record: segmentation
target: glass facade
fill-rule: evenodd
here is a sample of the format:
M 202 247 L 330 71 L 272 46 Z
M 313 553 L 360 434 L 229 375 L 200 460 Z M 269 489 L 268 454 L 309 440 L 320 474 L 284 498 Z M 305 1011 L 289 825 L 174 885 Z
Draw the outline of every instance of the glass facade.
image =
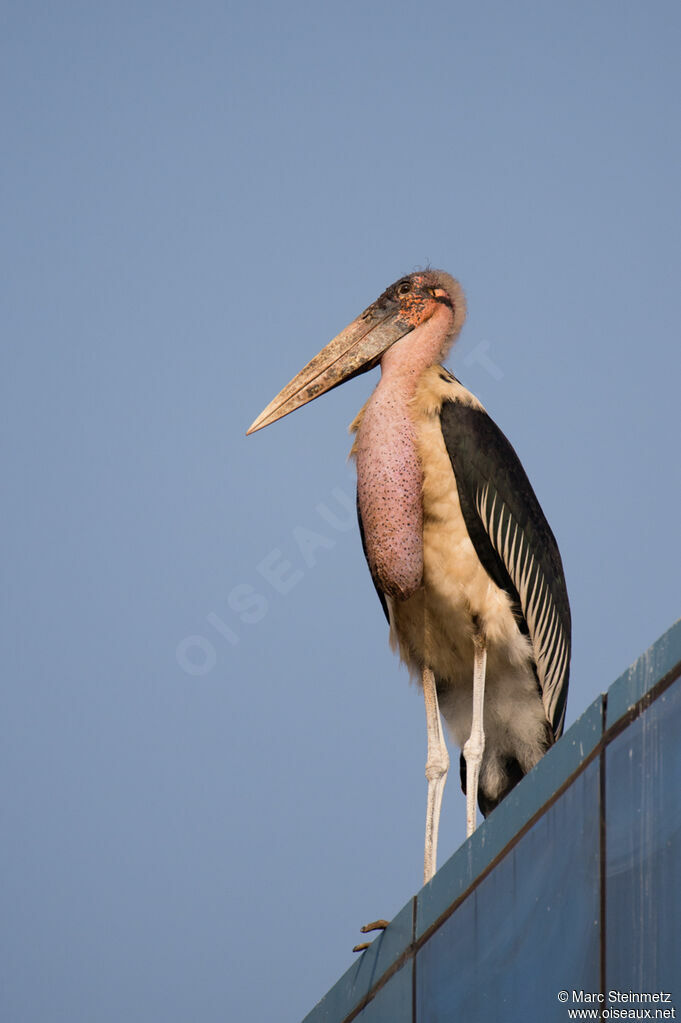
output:
M 681 679 L 655 701 L 611 743 L 606 752 L 606 932 L 607 938 L 606 987 L 621 990 L 651 991 L 676 989 L 681 1017 Z
M 416 957 L 417 1019 L 437 1023 L 449 1023 L 453 1019 L 495 1023 L 501 1018 L 548 1021 L 565 1019 L 565 1010 L 557 1001 L 557 992 L 567 986 L 597 991 L 599 984 L 599 788 L 598 761 L 594 761 L 534 826 L 421 948 Z
M 681 1018 L 681 621 L 667 633 L 594 704 L 400 914 L 306 1018 L 305 1023 L 446 1023 L 457 1020 L 493 1023 L 502 1020 L 550 1023 L 576 1018 Z

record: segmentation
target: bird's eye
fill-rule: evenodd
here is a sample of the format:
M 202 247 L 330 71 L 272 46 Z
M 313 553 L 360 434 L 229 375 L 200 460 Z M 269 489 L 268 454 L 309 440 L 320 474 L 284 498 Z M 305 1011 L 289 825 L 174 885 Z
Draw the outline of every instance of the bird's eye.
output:
M 405 280 L 400 282 L 397 288 L 398 295 L 404 295 L 408 294 L 411 290 L 412 286 L 410 280 Z

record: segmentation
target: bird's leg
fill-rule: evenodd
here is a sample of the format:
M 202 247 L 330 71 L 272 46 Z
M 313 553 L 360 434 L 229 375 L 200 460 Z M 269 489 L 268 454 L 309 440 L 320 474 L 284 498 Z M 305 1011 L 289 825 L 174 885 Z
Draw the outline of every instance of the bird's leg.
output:
M 424 864 L 424 883 L 428 882 L 434 875 L 436 868 L 438 834 L 440 813 L 443 793 L 450 762 L 444 739 L 441 722 L 434 674 L 430 668 L 424 667 L 422 675 L 427 727 L 428 751 L 425 773 L 428 782 Z
M 476 632 L 474 639 L 473 709 L 471 733 L 463 748 L 463 753 L 466 764 L 466 796 L 467 838 L 472 835 L 476 826 L 476 808 L 480 768 L 485 745 L 483 722 L 484 693 L 487 655 L 485 640 L 481 634 Z

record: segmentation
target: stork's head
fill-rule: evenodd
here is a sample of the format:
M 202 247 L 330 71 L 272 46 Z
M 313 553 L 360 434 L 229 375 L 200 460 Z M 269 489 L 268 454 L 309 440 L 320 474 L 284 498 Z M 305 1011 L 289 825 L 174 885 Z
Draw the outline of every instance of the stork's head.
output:
M 392 285 L 354 321 L 315 356 L 304 368 L 273 400 L 248 429 L 248 434 L 259 430 L 347 380 L 376 366 L 399 340 L 402 352 L 425 361 L 423 366 L 441 361 L 445 357 L 462 326 L 465 316 L 465 300 L 459 283 L 443 270 L 426 270 L 402 277 Z

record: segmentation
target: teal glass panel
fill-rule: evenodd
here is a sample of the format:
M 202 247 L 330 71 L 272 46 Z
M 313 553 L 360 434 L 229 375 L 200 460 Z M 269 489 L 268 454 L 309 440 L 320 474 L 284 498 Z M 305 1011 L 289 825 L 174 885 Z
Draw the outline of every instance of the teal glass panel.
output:
M 420 938 L 438 919 L 472 884 L 477 876 L 497 858 L 520 830 L 558 790 L 591 752 L 603 735 L 603 697 L 600 696 L 545 755 L 535 767 L 514 789 L 441 868 L 434 877 L 418 894 L 417 903 L 416 937 Z
M 473 1020 L 477 1023 L 498 1023 L 502 1020 L 566 1021 L 565 1006 L 557 1000 L 561 989 L 599 990 L 600 843 L 599 836 L 599 763 L 594 761 L 431 937 L 416 956 L 416 1018 L 419 1023 L 449 1023 L 453 1020 Z
M 681 619 L 664 634 L 625 672 L 608 689 L 607 726 L 609 728 L 632 707 L 665 676 L 676 671 L 681 660 Z
M 413 1000 L 412 987 L 413 961 L 409 961 L 406 965 L 395 974 L 356 1018 L 356 1023 L 412 1023 L 412 1004 Z
M 606 864 L 606 988 L 637 993 L 665 990 L 675 995 L 677 1016 L 681 1010 L 681 679 L 675 683 L 613 741 L 606 752 Z

